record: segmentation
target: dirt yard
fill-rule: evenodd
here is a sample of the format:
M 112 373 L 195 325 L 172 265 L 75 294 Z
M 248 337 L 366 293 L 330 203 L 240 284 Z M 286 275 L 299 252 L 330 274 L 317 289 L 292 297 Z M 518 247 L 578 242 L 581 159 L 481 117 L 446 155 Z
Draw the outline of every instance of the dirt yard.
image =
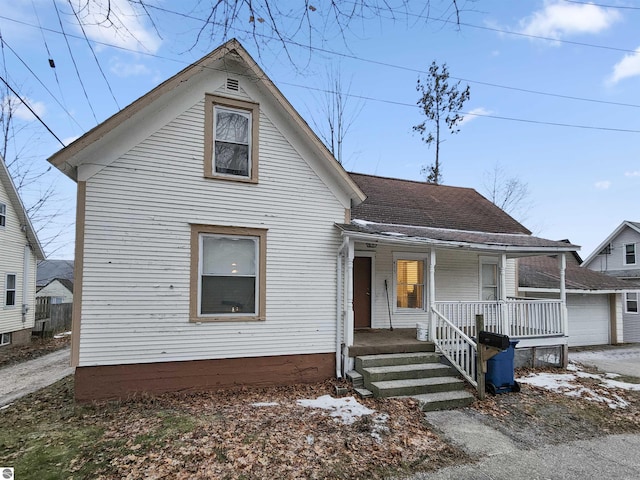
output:
M 135 479 L 185 478 L 194 479 L 377 479 L 402 477 L 414 472 L 429 471 L 474 460 L 432 432 L 413 401 L 396 399 L 355 401 L 346 396 L 335 399 L 335 382 L 291 387 L 231 390 L 214 393 L 180 393 L 91 406 L 78 406 L 73 403 L 73 380 L 69 377 L 0 410 L 0 456 L 6 465 L 16 467 L 16 478 Z M 582 372 L 573 382 L 573 396 L 567 396 L 568 391 L 550 391 L 544 388 L 523 384 L 521 392 L 498 395 L 476 403 L 464 411 L 506 434 L 528 450 L 544 445 L 624 432 L 640 432 L 640 392 L 611 386 L 603 387 L 601 380 Z M 617 407 L 597 399 L 605 395 L 615 400 Z M 527 376 L 529 371 L 519 371 L 518 376 Z M 552 369 L 550 375 L 564 372 Z
M 5 346 L 0 348 L 0 368 L 10 365 L 33 359 L 64 348 L 70 344 L 71 335 L 65 335 L 60 338 L 33 338 L 29 344 L 16 346 L 12 345 Z

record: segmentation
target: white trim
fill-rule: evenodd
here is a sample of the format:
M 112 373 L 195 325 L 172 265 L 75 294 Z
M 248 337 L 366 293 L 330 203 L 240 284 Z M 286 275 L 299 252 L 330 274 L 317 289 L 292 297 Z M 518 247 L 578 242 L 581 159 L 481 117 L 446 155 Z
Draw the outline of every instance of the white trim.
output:
M 478 258 L 479 282 L 478 283 L 478 299 L 481 301 L 493 301 L 497 302 L 500 301 L 502 295 L 501 282 L 500 275 L 501 277 L 501 271 L 500 264 L 501 262 L 499 257 L 489 256 L 484 256 L 480 255 Z M 484 264 L 489 265 L 496 265 L 496 277 L 495 279 L 496 283 L 495 287 L 496 295 L 496 299 L 483 299 L 483 275 L 482 269 Z
M 2 301 L 4 308 L 9 309 L 14 309 L 17 305 L 18 290 L 17 288 L 18 282 L 18 278 L 17 273 L 13 273 L 9 272 L 10 273 L 5 273 L 4 280 L 4 287 L 3 291 L 4 293 Z M 12 290 L 14 293 L 14 303 L 9 306 L 6 302 L 7 298 L 7 294 L 10 290 L 8 288 L 8 276 L 12 276 L 10 275 L 14 276 L 14 287 Z
M 11 332 L 7 332 L 0 334 L 0 346 L 4 346 L 12 344 L 11 343 L 12 338 Z M 7 339 L 9 340 L 4 340 Z
M 428 287 L 427 283 L 428 279 L 428 269 L 430 252 L 421 253 L 411 252 L 393 252 L 393 278 L 392 286 L 393 290 L 393 312 L 397 314 L 414 314 L 418 312 L 428 312 L 429 308 Z M 397 260 L 419 260 L 423 261 L 423 280 L 424 278 L 423 291 L 422 308 L 397 308 Z
M 623 256 L 623 266 L 633 266 L 637 265 L 637 250 L 635 241 L 630 243 L 624 243 L 623 246 L 622 250 Z M 627 249 L 628 245 L 633 247 L 633 252 L 634 262 L 632 263 L 627 263 Z
M 590 255 L 582 262 L 581 266 L 587 266 L 597 257 L 599 253 L 607 244 L 612 243 L 614 239 L 618 236 L 625 227 L 628 227 L 640 234 L 640 229 L 631 223 L 627 221 L 623 221 L 602 243 L 598 245 Z

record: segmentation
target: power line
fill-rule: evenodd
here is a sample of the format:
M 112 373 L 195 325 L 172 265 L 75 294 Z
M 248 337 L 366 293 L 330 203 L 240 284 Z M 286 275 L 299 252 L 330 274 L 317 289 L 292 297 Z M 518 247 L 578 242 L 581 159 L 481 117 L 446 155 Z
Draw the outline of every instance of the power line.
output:
M 66 146 L 62 141 L 42 119 L 31 107 L 10 85 L 1 75 L 0 79 L 22 103 L 35 117 L 60 144 L 64 147 Z
M 564 0 L 565 2 L 570 3 L 585 5 L 591 5 L 603 8 L 617 9 L 636 10 L 640 10 L 640 7 L 627 6 L 619 5 L 611 5 L 589 2 L 573 0 Z
M 99 123 L 97 117 L 90 100 L 83 82 L 76 62 L 66 34 L 64 31 L 64 29 L 58 8 L 56 2 L 56 0 L 52 0 L 57 16 L 67 47 L 79 81 L 88 105 L 93 115 L 96 124 Z

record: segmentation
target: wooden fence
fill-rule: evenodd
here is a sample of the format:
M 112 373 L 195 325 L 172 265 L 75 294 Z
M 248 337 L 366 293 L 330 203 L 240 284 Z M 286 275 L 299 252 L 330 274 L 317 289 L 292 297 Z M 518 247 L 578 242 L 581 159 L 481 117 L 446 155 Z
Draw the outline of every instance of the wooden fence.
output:
M 71 330 L 72 303 L 50 304 L 50 297 L 41 297 L 37 298 L 36 311 L 36 323 L 33 330 L 36 334 L 48 334 L 62 332 Z

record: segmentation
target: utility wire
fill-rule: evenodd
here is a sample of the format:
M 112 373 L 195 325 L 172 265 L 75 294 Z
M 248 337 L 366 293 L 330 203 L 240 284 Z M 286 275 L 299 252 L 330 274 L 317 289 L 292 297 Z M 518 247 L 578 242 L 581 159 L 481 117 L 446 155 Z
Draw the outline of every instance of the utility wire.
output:
M 56 2 L 56 0 L 52 0 L 54 5 L 57 16 L 68 50 L 78 78 L 80 84 L 89 107 L 93 115 L 96 124 L 99 123 L 97 117 L 90 100 L 83 82 L 76 62 L 65 31 L 62 22 L 58 8 Z
M 73 121 L 81 130 L 85 130 L 84 129 L 70 112 L 69 112 L 67 107 L 61 103 L 58 99 L 49 89 L 42 81 L 39 77 L 29 66 L 18 54 L 4 39 L 0 34 L 0 42 L 4 48 L 5 45 L 35 78 L 49 94 L 53 99 Z
M 0 75 L 0 79 L 23 104 L 47 130 L 64 148 L 66 146 L 62 141 L 42 119 L 31 107 L 20 95 L 19 93 L 15 91 L 5 79 Z
M 99 61 L 86 33 L 85 29 L 73 5 L 73 2 L 69 2 L 69 6 L 70 6 L 75 17 L 86 41 L 88 47 L 91 52 L 94 59 L 102 77 L 103 78 L 114 101 L 118 110 L 122 109 L 121 108 L 117 100 L 110 84 L 105 74 Z M 53 0 L 54 2 L 57 0 Z
M 573 0 L 564 0 L 565 2 L 570 3 L 585 5 L 591 5 L 604 8 L 616 9 L 639 10 L 640 10 L 640 7 L 627 6 L 619 5 L 609 5 L 590 2 L 581 1 Z

